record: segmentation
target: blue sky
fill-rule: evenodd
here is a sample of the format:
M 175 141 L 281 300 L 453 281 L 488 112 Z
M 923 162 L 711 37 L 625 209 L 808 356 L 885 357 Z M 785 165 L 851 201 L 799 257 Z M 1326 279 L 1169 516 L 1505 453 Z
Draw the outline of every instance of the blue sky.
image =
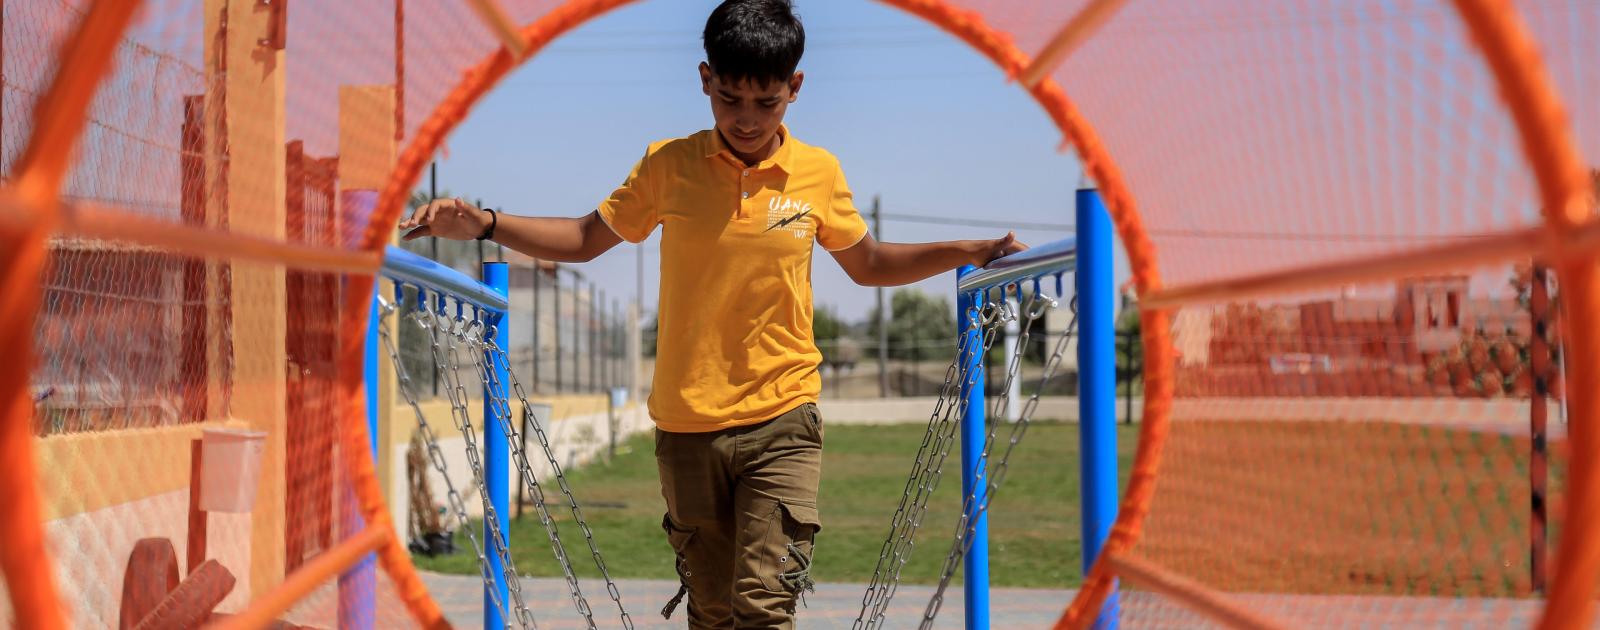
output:
M 799 101 L 785 119 L 795 136 L 833 152 L 839 158 L 864 213 L 878 194 L 886 213 L 1071 225 L 1080 169 L 1070 152 L 1058 152 L 1061 135 L 1032 99 L 966 45 L 906 13 L 868 1 L 800 0 L 796 6 L 807 28 L 808 49 L 800 67 L 808 76 Z M 615 11 L 558 40 L 490 94 L 447 141 L 449 155 L 438 162 L 439 187 L 483 199 L 487 205 L 516 214 L 575 217 L 589 212 L 619 184 L 651 140 L 688 135 L 712 125 L 707 98 L 700 93 L 695 67 L 703 58 L 698 36 L 715 0 L 651 0 Z M 820 247 L 814 259 L 815 301 L 851 320 L 863 319 L 874 304 L 874 290 L 853 284 Z M 631 299 L 635 292 L 636 247 L 625 244 L 578 270 L 607 286 L 607 296 Z M 920 241 L 1000 236 L 1004 230 L 884 221 L 885 241 Z M 645 244 L 644 309 L 654 309 L 659 233 Z M 1024 242 L 1037 244 L 1069 236 L 1065 231 L 1017 230 Z M 952 294 L 953 273 L 917 284 L 924 291 Z M 1126 263 L 1119 254 L 1117 283 L 1127 279 Z

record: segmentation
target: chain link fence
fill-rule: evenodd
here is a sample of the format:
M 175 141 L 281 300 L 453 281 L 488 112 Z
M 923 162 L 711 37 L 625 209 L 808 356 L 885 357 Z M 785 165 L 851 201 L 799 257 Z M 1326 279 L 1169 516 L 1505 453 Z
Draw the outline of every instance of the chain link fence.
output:
M 602 286 L 578 271 L 551 262 L 533 260 L 492 243 L 448 241 L 429 238 L 406 242 L 402 247 L 478 278 L 483 262 L 508 262 L 510 315 L 508 323 L 511 346 L 507 350 L 512 368 L 533 395 L 598 394 L 631 384 L 628 336 L 630 331 L 627 307 L 620 298 L 608 296 Z M 418 375 L 423 396 L 440 396 L 440 380 L 429 356 L 428 341 L 420 332 L 401 329 L 400 348 L 408 373 Z

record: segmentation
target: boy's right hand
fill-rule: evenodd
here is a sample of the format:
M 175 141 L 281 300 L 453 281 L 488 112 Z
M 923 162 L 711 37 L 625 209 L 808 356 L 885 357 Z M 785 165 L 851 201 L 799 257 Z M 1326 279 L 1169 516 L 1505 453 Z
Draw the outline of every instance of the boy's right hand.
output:
M 472 240 L 483 234 L 491 221 L 488 213 L 458 199 L 439 199 L 418 208 L 409 219 L 403 220 L 398 227 L 402 230 L 410 230 L 401 237 L 407 241 L 426 236 L 432 236 L 455 240 Z

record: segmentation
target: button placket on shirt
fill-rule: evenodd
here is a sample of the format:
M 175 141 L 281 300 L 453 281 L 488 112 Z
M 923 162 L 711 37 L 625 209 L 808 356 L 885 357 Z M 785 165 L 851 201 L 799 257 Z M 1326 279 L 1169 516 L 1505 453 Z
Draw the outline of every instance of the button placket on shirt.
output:
M 741 169 L 740 180 L 740 209 L 739 216 L 743 218 L 748 218 L 754 216 L 750 207 L 753 187 L 751 176 L 756 169 L 745 165 L 740 165 Z
M 739 170 L 738 184 L 739 190 L 738 213 L 733 214 L 740 219 L 747 219 L 751 216 L 750 209 L 750 174 L 755 168 L 739 161 L 735 161 L 730 157 L 729 163 Z
M 739 163 L 740 207 L 738 214 L 739 218 L 750 218 L 755 216 L 753 205 L 755 195 L 759 190 L 757 175 L 771 167 L 770 163 L 766 163 L 756 166 L 750 166 L 746 164 Z

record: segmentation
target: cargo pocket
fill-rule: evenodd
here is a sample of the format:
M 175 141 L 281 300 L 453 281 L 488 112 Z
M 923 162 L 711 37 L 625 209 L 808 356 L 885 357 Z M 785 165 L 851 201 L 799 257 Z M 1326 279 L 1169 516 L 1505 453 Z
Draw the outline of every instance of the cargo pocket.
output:
M 680 579 L 680 587 L 678 591 L 663 608 L 661 613 L 665 619 L 669 619 L 676 608 L 688 593 L 688 580 L 693 577 L 692 568 L 688 566 L 685 556 L 685 551 L 696 530 L 690 529 L 681 529 L 674 525 L 669 516 L 664 515 L 662 525 L 667 535 L 669 543 L 675 554 L 675 567 Z
M 814 582 L 811 575 L 815 538 L 821 527 L 817 509 L 812 506 L 789 503 L 779 503 L 768 524 L 761 577 L 766 588 L 771 591 L 789 593 L 798 599 L 803 598 L 804 593 L 814 591 Z M 795 601 L 791 600 L 787 607 L 792 614 Z

